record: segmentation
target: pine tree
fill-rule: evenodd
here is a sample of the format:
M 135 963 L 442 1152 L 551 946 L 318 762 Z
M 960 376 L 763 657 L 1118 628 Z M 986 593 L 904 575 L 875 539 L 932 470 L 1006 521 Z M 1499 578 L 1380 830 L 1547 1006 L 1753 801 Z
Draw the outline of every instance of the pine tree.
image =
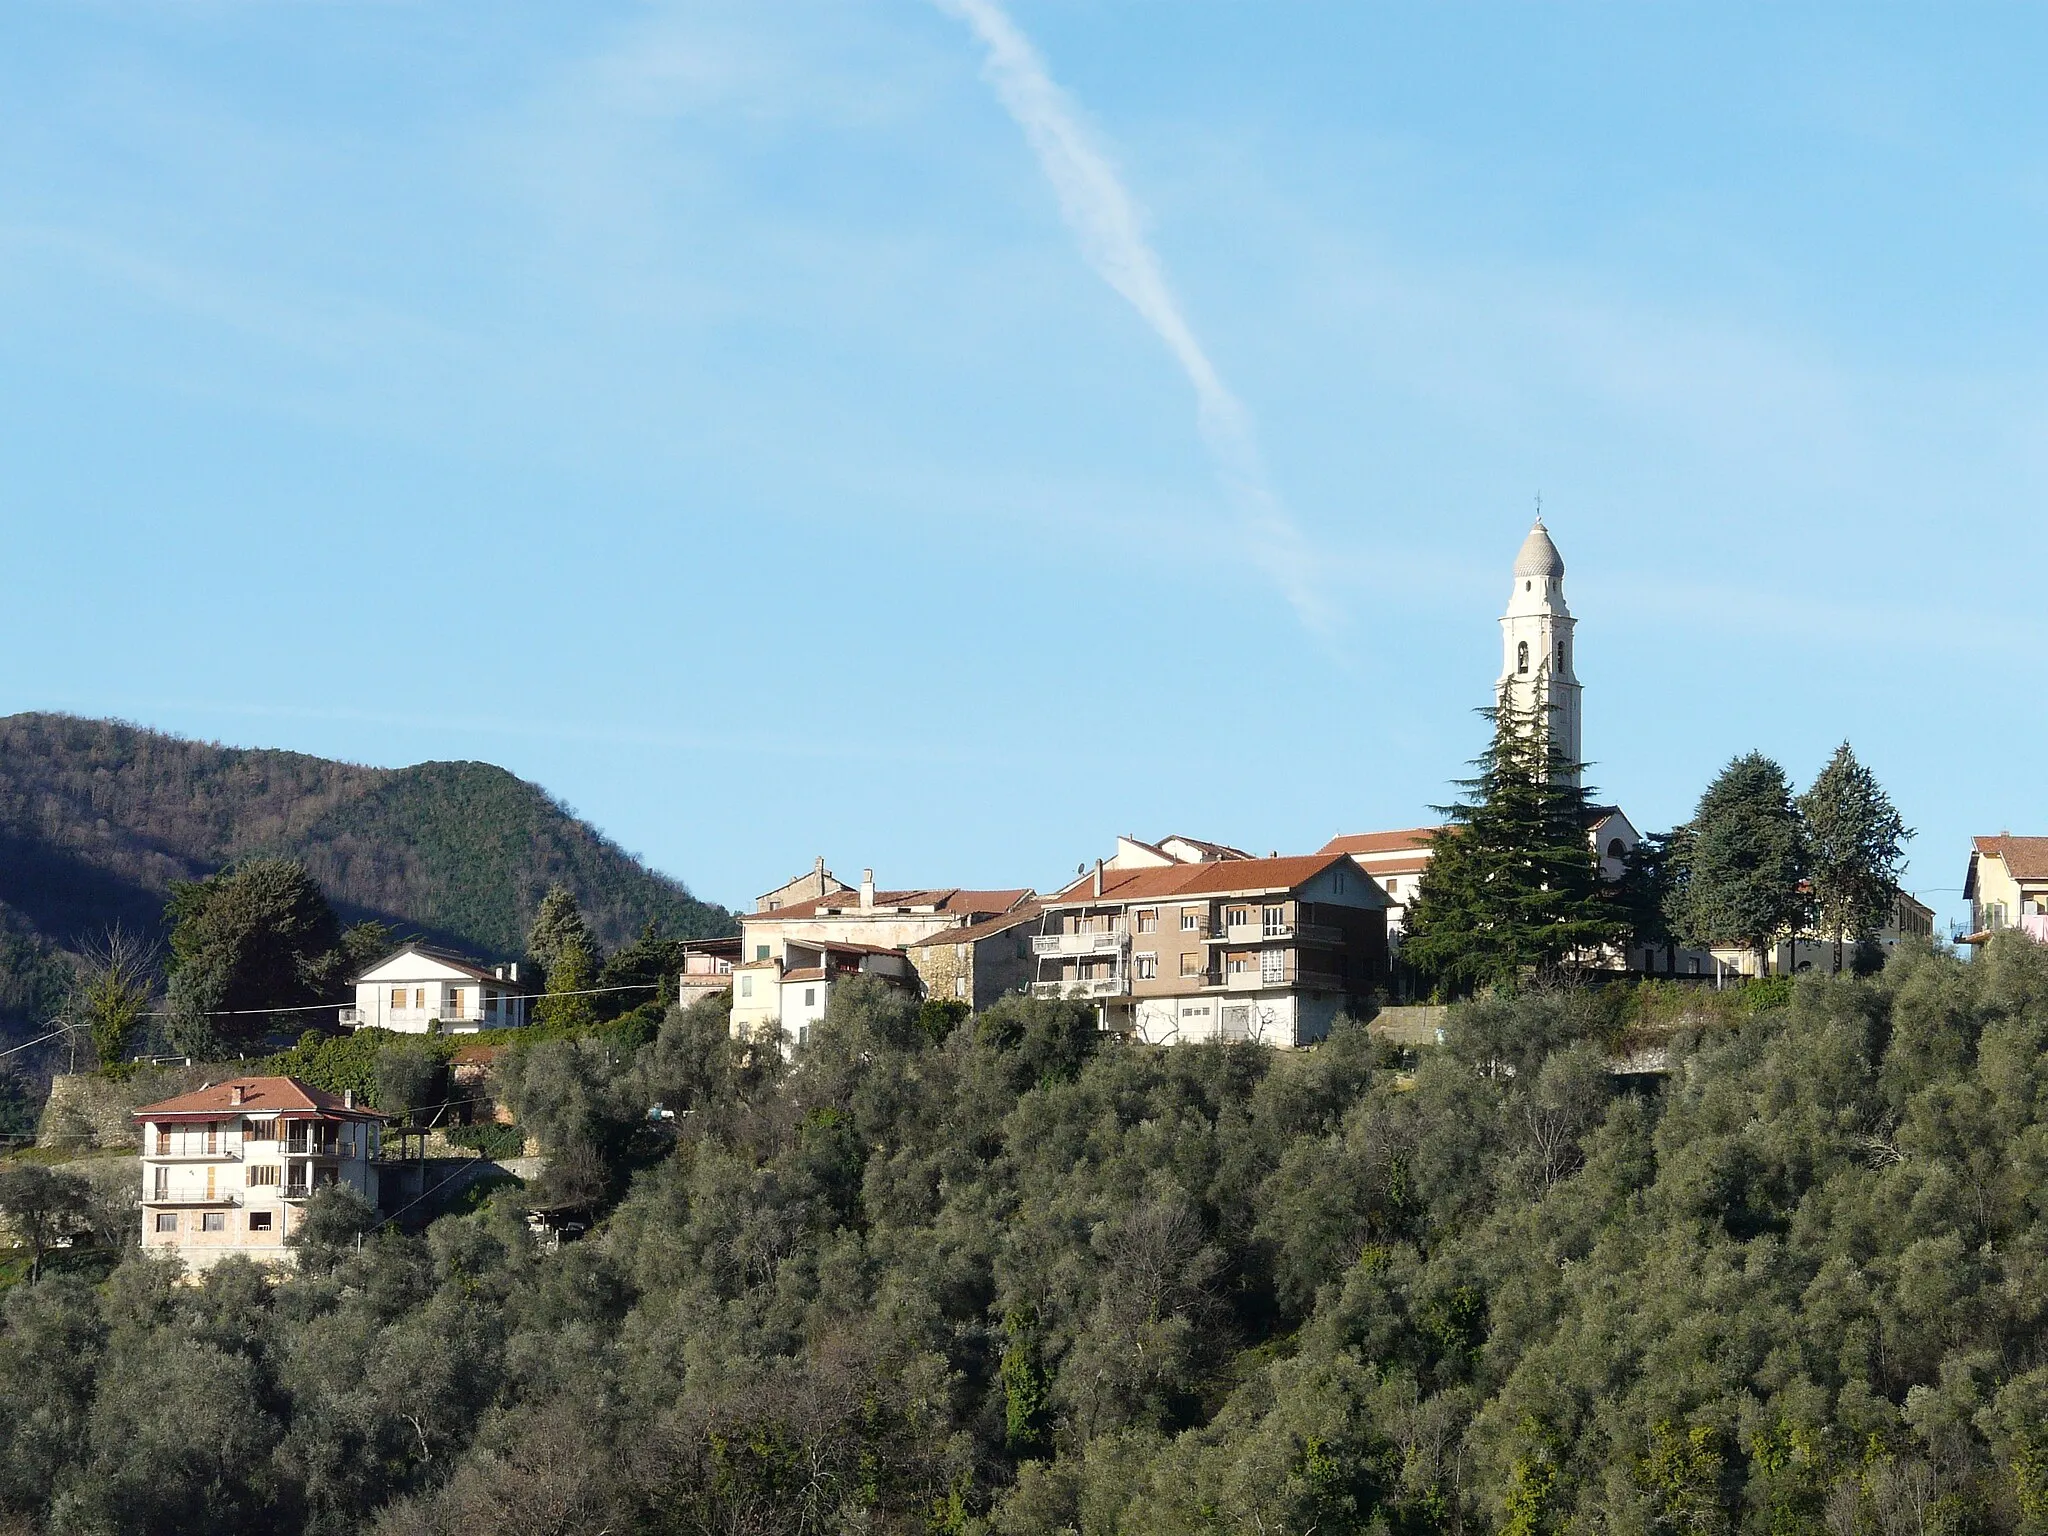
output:
M 540 971 L 539 981 L 547 981 L 570 949 L 580 949 L 588 956 L 590 973 L 594 975 L 601 958 L 576 898 L 567 888 L 557 885 L 541 901 L 530 929 L 526 946 L 527 957 Z
M 1804 837 L 1783 768 L 1763 754 L 1753 752 L 1733 760 L 1705 791 L 1690 825 L 1690 842 L 1678 928 L 1689 944 L 1739 943 L 1755 954 L 1762 975 L 1770 945 L 1785 931 L 1796 927 L 1806 913 L 1807 899 L 1800 887 L 1805 861 Z
M 1882 787 L 1844 741 L 1796 806 L 1805 826 L 1808 880 L 1821 931 L 1835 940 L 1835 970 L 1842 969 L 1844 942 L 1851 935 L 1863 941 L 1879 926 L 1896 892 L 1904 841 L 1913 836 Z
M 1505 691 L 1495 707 L 1480 712 L 1495 726 L 1491 745 L 1474 761 L 1475 777 L 1459 782 L 1465 796 L 1457 804 L 1435 808 L 1449 820 L 1435 835 L 1403 942 L 1403 958 L 1444 992 L 1456 994 L 1560 965 L 1579 965 L 1626 934 L 1627 918 L 1603 882 L 1586 831 L 1588 792 L 1578 783 L 1578 767 L 1551 746 L 1538 711 L 1518 711 Z

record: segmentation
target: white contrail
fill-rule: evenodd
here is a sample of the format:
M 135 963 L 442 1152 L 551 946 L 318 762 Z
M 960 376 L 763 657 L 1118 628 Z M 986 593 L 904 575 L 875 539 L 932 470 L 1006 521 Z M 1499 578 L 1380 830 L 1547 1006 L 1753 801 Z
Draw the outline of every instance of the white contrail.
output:
M 1007 110 L 1025 131 L 1087 261 L 1154 329 L 1186 374 L 1197 396 L 1199 425 L 1224 485 L 1246 520 L 1250 559 L 1276 584 L 1302 620 L 1317 630 L 1328 630 L 1333 617 L 1312 574 L 1314 568 L 1305 538 L 1269 486 L 1248 414 L 1218 374 L 1172 293 L 1161 261 L 1144 237 L 1135 205 L 1105 154 L 1091 139 L 1074 104 L 1050 77 L 1037 51 L 996 0 L 932 0 L 939 8 L 968 22 L 985 49 L 987 75 Z

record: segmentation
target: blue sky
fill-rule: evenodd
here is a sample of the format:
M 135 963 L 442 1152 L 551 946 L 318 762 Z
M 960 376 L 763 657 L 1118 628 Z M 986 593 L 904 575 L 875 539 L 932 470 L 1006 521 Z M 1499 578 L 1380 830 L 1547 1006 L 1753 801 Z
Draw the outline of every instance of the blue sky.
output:
M 1647 830 L 1672 825 L 1729 756 L 1759 747 L 1804 783 L 1847 736 L 1919 830 L 1909 884 L 1951 912 L 1971 832 L 2044 831 L 2033 773 L 2048 731 L 2028 678 L 2043 647 L 2048 309 L 2038 271 L 2048 220 L 2048 12 L 2022 8 L 1008 3 L 1133 225 L 1184 345 L 1169 347 L 1079 192 L 1043 156 L 977 17 L 921 0 L 630 5 L 18 1 L 0 25 L 0 614 L 0 707 L 114 715 L 190 735 L 386 764 L 481 757 L 530 777 L 704 896 L 736 904 L 823 855 L 890 884 L 1049 884 L 1128 830 L 1301 851 L 1340 831 L 1416 823 L 1480 743 L 1510 565 L 1538 494 L 1568 562 L 1594 780 Z M 1190 344 L 1237 413 L 1221 430 L 1189 377 Z

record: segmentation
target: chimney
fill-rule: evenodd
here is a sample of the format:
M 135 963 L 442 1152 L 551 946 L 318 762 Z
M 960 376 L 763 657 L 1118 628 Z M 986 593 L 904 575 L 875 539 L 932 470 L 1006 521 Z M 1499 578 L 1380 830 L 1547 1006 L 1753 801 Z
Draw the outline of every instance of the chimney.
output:
M 354 1094 L 353 1089 L 345 1089 L 343 1095 L 344 1109 L 354 1109 Z
M 245 1087 L 241 1084 L 234 1084 L 230 1091 L 230 1101 L 233 1106 L 242 1106 L 245 1101 Z
M 826 871 L 826 866 L 824 857 L 820 855 L 815 858 L 814 873 L 819 882 L 821 895 L 823 891 L 823 884 Z
M 873 871 L 870 867 L 863 870 L 860 888 L 860 908 L 864 911 L 872 910 L 875 902 L 875 887 Z
M 1104 861 L 1098 857 L 1096 862 L 1093 877 L 1093 895 L 1099 899 L 1103 894 L 1103 883 Z

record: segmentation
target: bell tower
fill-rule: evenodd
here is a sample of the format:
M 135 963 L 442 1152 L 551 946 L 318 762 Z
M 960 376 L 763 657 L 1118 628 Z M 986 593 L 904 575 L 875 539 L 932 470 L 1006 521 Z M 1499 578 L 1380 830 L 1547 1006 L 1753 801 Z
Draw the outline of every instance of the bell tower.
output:
M 1577 782 L 1581 753 L 1581 687 L 1574 670 L 1573 620 L 1563 592 L 1565 565 L 1539 514 L 1515 559 L 1513 589 L 1501 623 L 1504 642 L 1504 665 L 1498 688 L 1519 712 L 1535 712 L 1547 725 L 1553 745 L 1573 767 L 1571 778 Z

